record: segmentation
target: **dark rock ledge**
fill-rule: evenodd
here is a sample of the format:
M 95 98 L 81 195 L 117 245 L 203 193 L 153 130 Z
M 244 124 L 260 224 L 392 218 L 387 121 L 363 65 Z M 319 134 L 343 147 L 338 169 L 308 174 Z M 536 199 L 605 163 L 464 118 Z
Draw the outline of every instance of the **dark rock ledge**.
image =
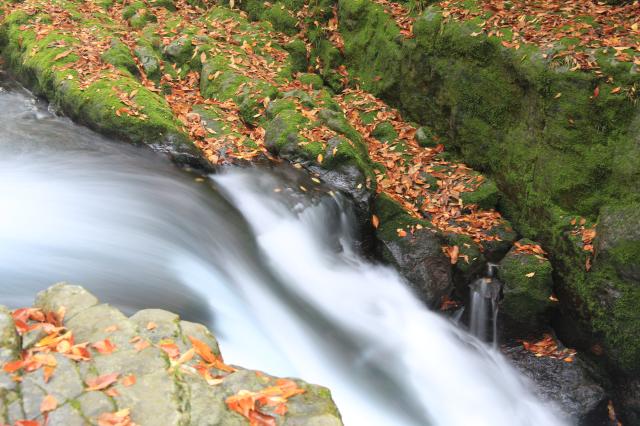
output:
M 8 309 L 0 306 L 0 362 L 4 367 L 0 374 L 0 424 L 12 424 L 21 420 L 34 420 L 42 424 L 67 426 L 115 424 L 122 425 L 244 425 L 249 423 L 248 419 L 229 409 L 227 402 L 229 397 L 260 391 L 277 385 L 293 386 L 297 393 L 286 400 L 286 408 L 267 405 L 259 406 L 258 416 L 264 416 L 275 425 L 304 425 L 327 426 L 342 425 L 341 418 L 328 389 L 295 379 L 281 380 L 262 373 L 222 363 L 216 339 L 203 325 L 180 320 L 177 314 L 157 309 L 142 310 L 128 318 L 117 309 L 107 304 L 103 304 L 81 287 L 64 284 L 58 284 L 38 294 L 34 306 L 44 313 L 65 310 L 61 334 L 71 331 L 75 344 L 87 343 L 89 360 L 73 360 L 59 347 L 49 352 L 35 350 L 47 335 L 42 324 L 33 330 L 18 333 L 14 319 Z M 208 369 L 210 376 L 206 377 L 198 371 L 204 365 L 200 352 L 192 350 L 192 337 L 205 344 L 220 363 Z M 28 367 L 9 372 L 12 363 L 30 354 L 47 354 L 42 365 L 30 372 Z M 118 373 L 118 379 L 104 389 L 96 390 L 87 389 L 95 378 Z M 93 344 L 107 340 L 116 347 L 100 351 Z M 55 408 L 47 412 L 42 402 L 47 398 L 56 400 Z M 45 379 L 46 365 L 55 365 L 49 380 Z M 107 419 L 121 416 L 120 423 L 108 423 Z M 38 321 L 28 321 L 28 325 L 38 324 Z M 124 377 L 135 377 L 132 383 Z

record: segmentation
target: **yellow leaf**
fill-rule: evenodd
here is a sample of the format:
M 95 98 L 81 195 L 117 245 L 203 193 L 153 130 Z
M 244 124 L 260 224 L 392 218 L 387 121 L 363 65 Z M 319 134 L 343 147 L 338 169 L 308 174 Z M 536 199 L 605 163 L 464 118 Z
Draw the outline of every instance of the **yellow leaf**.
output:
M 531 278 L 535 275 L 535 272 L 529 272 L 531 273 L 527 273 L 526 276 L 526 277 Z

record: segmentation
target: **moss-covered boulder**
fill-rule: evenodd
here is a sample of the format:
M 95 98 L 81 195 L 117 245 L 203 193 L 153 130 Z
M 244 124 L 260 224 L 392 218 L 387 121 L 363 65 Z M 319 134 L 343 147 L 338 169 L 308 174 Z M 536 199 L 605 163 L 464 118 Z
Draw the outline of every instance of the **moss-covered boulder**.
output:
M 33 308 L 13 312 L 13 317 L 4 307 L 0 307 L 0 360 L 5 368 L 0 371 L 0 419 L 2 423 L 17 424 L 21 421 L 45 421 L 45 412 L 49 424 L 69 425 L 108 424 L 110 418 L 131 421 L 139 425 L 246 425 L 250 421 L 242 415 L 243 410 L 232 410 L 234 400 L 260 393 L 269 387 L 272 397 L 280 386 L 286 386 L 293 396 L 283 398 L 286 409 L 272 405 L 255 406 L 261 416 L 276 424 L 311 424 L 325 426 L 342 425 L 340 415 L 332 400 L 328 389 L 293 379 L 277 379 L 263 373 L 225 364 L 222 360 L 215 337 L 202 325 L 181 320 L 178 315 L 163 310 L 151 309 L 140 311 L 128 318 L 117 309 L 107 304 L 103 304 L 81 287 L 59 284 L 40 293 Z M 54 322 L 60 329 L 51 325 L 39 340 L 27 342 L 20 335 L 28 325 L 42 324 Z M 21 359 L 28 360 L 33 357 L 42 361 L 34 368 L 22 367 Z
M 550 299 L 553 289 L 552 267 L 550 261 L 537 254 L 525 251 L 520 251 L 519 246 L 524 247 L 536 244 L 531 241 L 525 239 L 518 242 L 498 265 L 498 278 L 503 283 L 502 296 L 499 306 L 499 314 L 506 334 L 515 337 L 525 337 L 538 334 L 549 327 L 549 312 L 552 308 L 552 303 Z

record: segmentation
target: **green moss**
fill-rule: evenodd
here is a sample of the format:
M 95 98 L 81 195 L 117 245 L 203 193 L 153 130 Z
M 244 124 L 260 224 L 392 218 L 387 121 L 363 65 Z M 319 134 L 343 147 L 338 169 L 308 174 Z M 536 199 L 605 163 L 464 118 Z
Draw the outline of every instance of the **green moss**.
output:
M 431 226 L 428 222 L 420 220 L 409 215 L 399 203 L 383 193 L 376 196 L 372 207 L 372 213 L 378 217 L 379 221 L 379 225 L 376 231 L 378 239 L 382 241 L 391 241 L 399 238 L 397 229 L 406 230 L 411 227 L 418 225 L 422 226 L 426 228 Z
M 388 122 L 380 122 L 375 128 L 372 132 L 372 136 L 379 140 L 379 141 L 389 143 L 394 141 L 399 136 L 392 124 Z
M 266 115 L 267 119 L 271 120 L 277 116 L 281 111 L 286 110 L 296 110 L 296 103 L 290 99 L 282 99 L 276 99 L 271 101 L 268 106 L 266 111 Z
M 307 72 L 309 64 L 307 56 L 307 52 L 305 43 L 299 39 L 294 39 L 287 43 L 284 47 L 290 56 L 290 60 L 292 65 L 292 70 L 295 72 Z
M 192 43 L 192 38 L 188 36 L 182 36 L 169 43 L 163 50 L 164 57 L 178 66 L 181 66 L 190 62 L 194 55 L 194 46 Z
M 485 178 L 480 185 L 474 190 L 470 192 L 463 192 L 461 195 L 461 199 L 465 205 L 473 204 L 484 210 L 494 209 L 497 207 L 500 196 L 500 193 L 496 185 L 492 180 Z
M 602 207 L 615 204 L 628 205 L 639 200 L 640 160 L 640 110 L 629 95 L 611 92 L 614 87 L 638 87 L 640 75 L 630 72 L 629 65 L 610 60 L 600 61 L 604 74 L 613 77 L 614 83 L 605 83 L 595 73 L 571 71 L 571 65 L 551 60 L 559 47 L 543 51 L 534 46 L 523 46 L 518 51 L 504 48 L 497 37 L 470 36 L 478 30 L 477 22 L 445 21 L 438 7 L 430 7 L 415 20 L 413 38 L 403 38 L 391 17 L 371 0 L 340 0 L 339 5 L 340 28 L 345 44 L 344 60 L 352 77 L 360 80 L 362 87 L 401 109 L 407 118 L 428 127 L 449 150 L 473 167 L 490 175 L 502 194 L 498 204 L 520 233 L 540 241 L 550 250 L 560 287 L 573 295 L 572 305 L 588 327 L 594 331 L 606 329 L 599 322 L 608 322 L 605 339 L 613 339 L 612 329 L 623 326 L 596 313 L 598 297 L 582 288 L 587 284 L 606 288 L 606 282 L 615 282 L 620 294 L 633 294 L 631 285 L 618 276 L 584 276 L 585 251 L 568 249 L 572 245 L 563 215 L 572 214 L 594 219 Z M 476 193 L 465 194 L 465 203 L 482 202 L 487 207 L 495 206 L 497 192 L 491 184 Z M 640 340 L 622 332 L 629 338 L 622 346 L 636 348 Z M 628 250 L 621 248 L 620 262 L 628 262 L 631 257 Z M 629 349 L 627 358 L 637 356 Z M 595 87 L 599 87 L 599 96 L 594 96 Z
M 111 64 L 134 75 L 138 74 L 137 66 L 128 47 L 119 40 L 114 38 L 111 43 L 111 47 L 106 52 L 102 54 L 101 59 L 106 62 Z
M 503 283 L 503 298 L 500 304 L 500 310 L 507 320 L 518 324 L 523 331 L 538 331 L 548 320 L 548 311 L 552 308 L 552 303 L 549 299 L 553 289 L 552 267 L 549 261 L 528 253 L 518 253 L 513 250 L 500 263 L 498 269 L 498 277 Z M 520 240 L 521 244 L 536 244 L 529 240 Z
M 310 85 L 313 89 L 318 90 L 324 88 L 324 83 L 322 79 L 319 75 L 311 73 L 304 73 L 298 76 L 299 81 L 306 85 Z
M 135 142 L 140 142 L 157 144 L 163 141 L 177 149 L 193 150 L 192 146 L 164 100 L 141 85 L 131 76 L 122 76 L 115 80 L 106 75 L 85 89 L 81 89 L 76 81 L 77 73 L 74 69 L 59 69 L 60 65 L 74 63 L 78 57 L 72 53 L 63 57 L 58 56 L 66 51 L 69 47 L 50 47 L 54 42 L 58 45 L 63 42 L 70 46 L 77 42 L 74 38 L 54 32 L 37 41 L 33 32 L 20 30 L 20 17 L 6 20 L 0 30 L 7 41 L 3 51 L 7 64 L 20 78 L 24 83 L 38 94 L 44 96 L 53 104 L 58 106 L 73 119 L 80 121 L 101 132 Z M 141 118 L 122 113 L 118 116 L 117 111 L 124 106 L 113 88 L 125 93 L 137 92 L 133 99 L 146 118 Z M 106 56 L 117 59 L 125 53 L 121 49 L 118 53 L 117 48 Z
M 284 151 L 291 153 L 295 152 L 300 141 L 298 133 L 301 128 L 308 123 L 307 119 L 295 110 L 284 109 L 277 114 L 274 119 L 269 122 L 266 127 L 265 144 L 271 150 L 276 153 L 280 153 Z

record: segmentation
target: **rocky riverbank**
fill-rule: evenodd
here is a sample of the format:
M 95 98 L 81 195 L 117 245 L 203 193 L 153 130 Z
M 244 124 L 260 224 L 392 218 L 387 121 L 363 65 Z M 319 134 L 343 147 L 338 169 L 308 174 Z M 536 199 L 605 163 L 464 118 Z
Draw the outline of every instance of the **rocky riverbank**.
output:
M 0 375 L 0 421 L 4 424 L 37 425 L 51 424 L 68 426 L 93 424 L 119 426 L 148 425 L 242 425 L 248 423 L 282 425 L 341 425 L 342 421 L 328 389 L 293 379 L 278 379 L 261 372 L 224 364 L 215 337 L 202 325 L 181 320 L 173 313 L 156 309 L 141 310 L 128 318 L 115 308 L 99 301 L 81 287 L 63 284 L 58 284 L 38 294 L 33 307 L 10 311 L 0 306 L 0 361 L 3 365 Z

